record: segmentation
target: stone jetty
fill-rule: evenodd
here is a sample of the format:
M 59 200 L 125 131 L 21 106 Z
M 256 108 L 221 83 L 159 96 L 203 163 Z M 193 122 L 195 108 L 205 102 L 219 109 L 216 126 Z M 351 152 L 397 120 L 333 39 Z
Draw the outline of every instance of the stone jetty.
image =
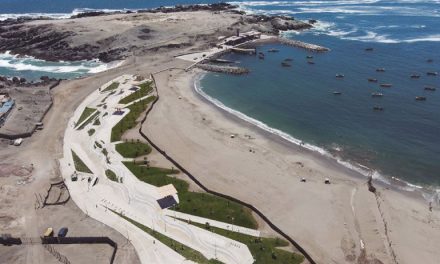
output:
M 282 44 L 295 47 L 302 48 L 310 51 L 317 52 L 325 52 L 330 51 L 330 49 L 325 47 L 314 44 L 304 42 L 296 40 L 294 40 L 283 38 L 279 38 L 279 42 Z
M 200 63 L 195 66 L 197 67 L 204 70 L 214 72 L 219 72 L 223 73 L 234 74 L 238 75 L 245 74 L 249 73 L 249 69 L 241 67 L 231 66 L 222 66 L 210 64 L 209 64 Z

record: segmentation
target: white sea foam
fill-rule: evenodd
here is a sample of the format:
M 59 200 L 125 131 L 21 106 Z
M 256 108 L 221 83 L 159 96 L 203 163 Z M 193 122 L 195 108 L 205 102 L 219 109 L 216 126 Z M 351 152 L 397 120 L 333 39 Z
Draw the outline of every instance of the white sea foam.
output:
M 29 56 L 23 56 L 13 55 L 9 52 L 0 54 L 0 68 L 5 68 L 10 70 L 19 72 L 22 71 L 36 71 L 52 73 L 70 73 L 89 74 L 101 72 L 106 70 L 120 66 L 122 63 L 122 61 L 117 61 L 109 63 L 103 63 L 98 60 L 87 61 L 71 62 L 49 62 L 42 60 Z
M 339 157 L 334 155 L 322 148 L 302 141 L 284 132 L 269 126 L 263 122 L 248 116 L 243 113 L 228 107 L 218 100 L 205 93 L 200 83 L 205 74 L 200 74 L 194 78 L 194 90 L 203 97 L 221 109 L 233 115 L 270 133 L 278 136 L 294 144 L 322 155 L 335 160 L 340 164 L 347 168 L 357 172 L 361 175 L 368 177 L 371 177 L 375 180 L 390 185 L 394 183 L 392 181 L 401 183 L 395 186 L 402 190 L 409 191 L 421 190 L 424 197 L 440 203 L 440 190 L 434 190 L 434 195 L 433 192 L 428 192 L 421 186 L 410 183 L 399 179 L 395 177 L 385 176 L 377 171 L 358 163 L 346 161 Z

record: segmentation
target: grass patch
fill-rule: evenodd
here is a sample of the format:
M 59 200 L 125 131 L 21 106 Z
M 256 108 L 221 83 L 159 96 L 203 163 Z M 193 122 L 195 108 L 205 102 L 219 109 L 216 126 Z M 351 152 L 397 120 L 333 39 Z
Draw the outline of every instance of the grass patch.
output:
M 80 124 L 88 117 L 94 112 L 97 110 L 94 108 L 92 108 L 86 107 L 83 111 L 80 117 L 76 123 L 76 125 L 79 125 Z
M 143 97 L 149 94 L 153 90 L 152 86 L 152 82 L 146 82 L 139 85 L 140 88 L 136 91 L 129 95 L 119 101 L 119 104 L 127 104 L 133 101 Z
M 135 103 L 129 106 L 130 112 L 112 128 L 111 138 L 111 142 L 113 142 L 121 140 L 121 138 L 124 132 L 134 127 L 138 124 L 137 120 L 143 111 L 144 112 L 147 108 L 149 103 L 155 100 L 156 99 L 155 95 L 145 99 L 141 101 Z
M 106 172 L 105 173 L 108 179 L 112 181 L 118 182 L 118 178 L 117 176 L 112 170 L 108 169 L 104 171 Z
M 187 259 L 197 263 L 203 264 L 207 264 L 222 263 L 217 260 L 209 260 L 199 252 L 179 242 L 160 233 L 153 230 L 146 226 L 110 209 L 111 211 L 124 219 L 142 230 L 152 236 L 159 241 L 175 251 Z
M 215 233 L 243 243 L 243 244 L 247 245 L 251 253 L 255 260 L 254 264 L 298 264 L 303 262 L 305 258 L 301 255 L 287 251 L 276 247 L 284 247 L 289 245 L 287 241 L 279 238 L 261 238 L 235 232 L 215 227 L 210 226 L 205 224 L 195 223 L 191 222 L 191 224 L 199 227 L 205 229 L 215 232 Z
M 91 136 L 95 133 L 95 129 L 91 128 L 93 129 L 88 130 L 87 132 L 89 136 Z
M 76 128 L 79 130 L 81 130 L 86 126 L 100 114 L 100 113 L 101 112 L 97 111 L 92 115 L 84 122 L 83 123 L 80 127 Z
M 92 172 L 78 156 L 72 149 L 71 151 L 74 163 L 75 169 L 80 172 L 88 173 L 92 173 Z
M 111 91 L 117 89 L 119 86 L 119 82 L 114 82 L 112 83 L 108 86 L 101 92 L 104 92 Z
M 180 203 L 173 209 L 177 211 L 211 219 L 250 228 L 257 228 L 257 223 L 252 215 L 251 210 L 232 201 L 206 193 L 192 192 L 188 190 L 189 184 L 183 180 L 168 176 L 170 174 L 178 172 L 173 170 L 151 167 L 149 168 L 135 164 L 132 162 L 124 162 L 125 166 L 140 180 L 159 187 L 169 184 L 173 184 L 176 189 L 177 189 Z
M 146 155 L 150 153 L 152 149 L 151 148 L 148 144 L 140 142 L 125 142 L 116 145 L 116 151 L 120 153 L 123 157 L 130 158 L 135 158 L 141 156 Z

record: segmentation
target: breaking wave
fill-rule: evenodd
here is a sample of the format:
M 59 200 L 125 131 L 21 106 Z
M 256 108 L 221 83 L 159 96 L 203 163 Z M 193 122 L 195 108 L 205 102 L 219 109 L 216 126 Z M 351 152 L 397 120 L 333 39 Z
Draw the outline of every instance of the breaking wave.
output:
M 14 74 L 15 75 L 21 75 L 22 72 L 31 71 L 39 72 L 50 75 L 64 74 L 68 74 L 73 77 L 77 77 L 100 72 L 120 66 L 123 61 L 117 61 L 109 63 L 103 63 L 98 60 L 71 62 L 66 62 L 62 61 L 58 62 L 51 62 L 42 60 L 29 56 L 24 56 L 14 55 L 8 52 L 0 54 L 0 71 L 5 70 Z

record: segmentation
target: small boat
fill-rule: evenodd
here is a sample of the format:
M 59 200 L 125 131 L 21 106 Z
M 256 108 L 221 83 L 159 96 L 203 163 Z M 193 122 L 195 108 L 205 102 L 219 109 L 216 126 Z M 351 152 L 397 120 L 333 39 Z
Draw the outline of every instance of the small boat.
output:
M 263 55 L 264 57 L 264 53 L 262 52 L 257 53 L 260 55 Z
M 335 91 L 332 93 L 335 95 L 341 95 L 342 93 L 343 92 Z
M 380 84 L 381 87 L 387 88 L 392 87 L 392 84 L 384 83 L 385 84 Z
M 369 47 L 365 48 L 365 51 L 373 51 L 373 48 L 372 47 Z
M 425 85 L 424 90 L 430 91 L 434 91 L 437 89 L 434 87 L 430 86 L 426 86 Z
M 315 62 L 311 61 L 307 61 L 308 64 L 315 64 Z
M 291 58 L 288 58 L 284 59 L 284 61 L 288 62 L 294 60 Z
M 287 62 L 281 62 L 282 67 L 291 67 L 291 64 Z
M 258 58 L 260 59 L 264 59 L 265 58 L 264 54 L 259 54 Z
M 438 74 L 438 72 L 427 72 L 427 75 L 430 76 L 437 76 Z
M 306 56 L 307 59 L 313 59 L 313 56 L 311 55 Z
M 372 93 L 371 96 L 374 97 L 383 97 L 383 94 L 382 93 L 374 92 L 376 93 Z
M 373 110 L 378 111 L 382 111 L 385 109 L 383 107 L 379 106 L 375 106 L 374 105 Z
M 376 72 L 385 72 L 385 69 L 383 68 L 378 68 L 377 67 Z
M 344 74 L 336 74 L 336 78 L 344 78 L 345 77 Z
M 377 79 L 373 78 L 368 78 L 368 82 L 372 82 L 376 83 L 379 81 Z
M 416 95 L 415 100 L 420 101 L 426 101 L 426 97 L 422 96 L 417 96 Z
M 415 79 L 419 79 L 421 76 L 418 74 L 412 74 L 411 73 L 410 78 Z
M 429 63 L 432 63 L 433 61 L 433 59 L 427 59 L 428 64 Z
M 268 52 L 279 52 L 279 50 L 277 49 L 269 49 Z

